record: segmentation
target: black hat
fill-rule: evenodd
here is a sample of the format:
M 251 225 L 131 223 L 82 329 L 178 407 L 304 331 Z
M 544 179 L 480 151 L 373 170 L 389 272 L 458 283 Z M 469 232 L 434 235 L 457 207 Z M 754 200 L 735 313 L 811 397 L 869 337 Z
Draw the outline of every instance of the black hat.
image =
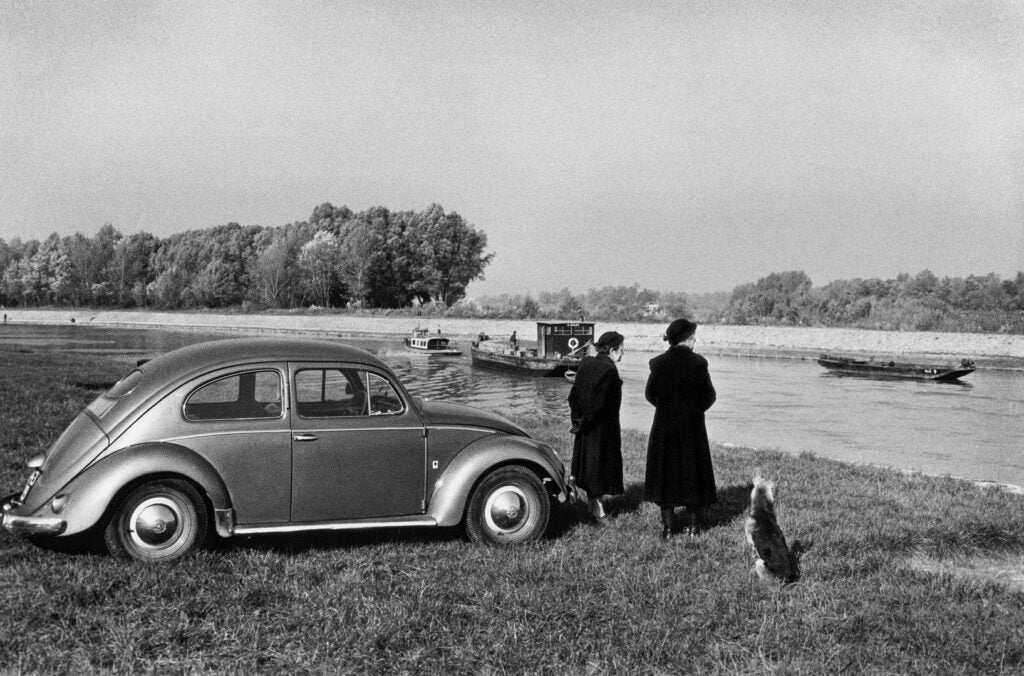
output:
M 695 334 L 697 324 L 686 319 L 676 319 L 668 327 L 664 339 L 674 346 L 686 340 Z
M 605 348 L 614 349 L 623 343 L 624 337 L 616 331 L 609 331 L 602 334 L 595 345 L 595 348 Z

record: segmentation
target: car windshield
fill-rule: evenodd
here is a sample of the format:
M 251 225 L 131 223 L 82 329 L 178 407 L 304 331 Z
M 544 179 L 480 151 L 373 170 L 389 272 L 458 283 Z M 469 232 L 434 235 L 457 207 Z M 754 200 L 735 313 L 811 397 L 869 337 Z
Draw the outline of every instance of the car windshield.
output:
M 143 379 L 143 371 L 136 369 L 123 378 L 107 391 L 94 400 L 86 409 L 98 418 L 102 418 L 115 404 L 117 400 L 131 393 Z

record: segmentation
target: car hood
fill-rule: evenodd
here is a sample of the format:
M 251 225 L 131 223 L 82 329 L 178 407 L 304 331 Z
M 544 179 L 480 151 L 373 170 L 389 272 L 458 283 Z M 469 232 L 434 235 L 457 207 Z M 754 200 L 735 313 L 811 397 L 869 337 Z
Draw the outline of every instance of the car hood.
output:
M 518 436 L 529 436 L 524 430 L 500 415 L 471 407 L 467 405 L 443 402 L 419 401 L 421 412 L 428 423 L 434 425 L 465 426 L 482 427 Z

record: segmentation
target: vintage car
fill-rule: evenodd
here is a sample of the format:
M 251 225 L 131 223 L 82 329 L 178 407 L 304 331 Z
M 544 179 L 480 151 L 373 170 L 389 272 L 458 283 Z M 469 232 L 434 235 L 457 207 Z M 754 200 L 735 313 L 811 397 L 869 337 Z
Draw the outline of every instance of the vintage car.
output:
M 244 338 L 205 342 L 173 351 L 141 364 L 81 412 L 46 453 L 27 462 L 31 472 L 23 489 L 2 502 L 2 527 L 51 548 L 103 544 L 115 557 L 162 562 L 178 558 L 218 537 L 313 531 L 461 525 L 472 541 L 499 545 L 532 542 L 545 532 L 553 505 L 569 499 L 565 469 L 556 452 L 501 416 L 460 405 L 412 398 L 387 365 L 366 351 L 335 342 L 302 339 Z

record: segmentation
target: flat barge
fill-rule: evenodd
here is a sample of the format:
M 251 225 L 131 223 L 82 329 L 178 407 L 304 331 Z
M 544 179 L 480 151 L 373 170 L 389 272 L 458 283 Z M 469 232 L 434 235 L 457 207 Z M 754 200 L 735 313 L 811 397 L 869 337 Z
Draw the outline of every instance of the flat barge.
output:
M 473 365 L 491 369 L 514 372 L 526 375 L 548 377 L 563 377 L 568 369 L 575 370 L 594 339 L 594 322 L 537 321 L 537 344 L 520 344 L 516 339 L 498 340 L 483 336 L 473 342 L 470 351 Z
M 880 361 L 872 359 L 861 359 L 825 354 L 821 354 L 817 360 L 820 365 L 837 374 L 889 378 L 946 381 L 954 381 L 977 370 L 972 360 L 966 359 L 961 360 L 960 364 L 956 366 L 936 364 L 904 363 L 892 361 Z

